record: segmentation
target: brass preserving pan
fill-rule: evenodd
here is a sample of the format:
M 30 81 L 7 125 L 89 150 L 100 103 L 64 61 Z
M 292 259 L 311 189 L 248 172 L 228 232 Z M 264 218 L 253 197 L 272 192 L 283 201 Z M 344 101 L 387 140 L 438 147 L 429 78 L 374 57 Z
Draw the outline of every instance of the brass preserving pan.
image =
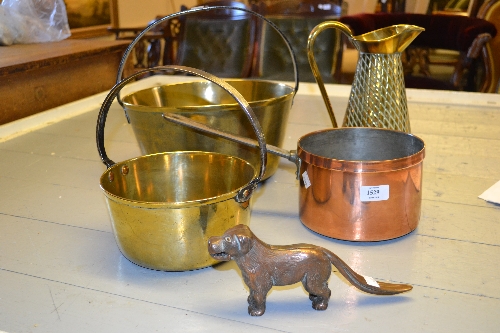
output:
M 220 138 L 177 126 L 161 120 L 161 113 L 177 113 L 203 123 L 208 124 L 240 136 L 255 138 L 254 131 L 246 119 L 239 106 L 227 92 L 212 82 L 187 82 L 183 83 L 163 85 L 142 90 L 123 97 L 123 107 L 128 116 L 136 138 L 143 154 L 148 154 L 160 152 L 195 150 L 215 152 L 239 157 L 258 167 L 260 163 L 259 155 L 255 148 L 227 141 Z M 277 146 L 281 145 L 284 139 L 286 123 L 295 93 L 293 89 L 288 85 L 261 80 L 239 80 L 234 79 L 225 81 L 239 91 L 252 108 L 262 128 L 267 142 Z M 278 169 L 279 157 L 269 154 L 265 178 L 269 178 Z
M 119 100 L 132 127 L 136 138 L 143 154 L 151 154 L 160 152 L 194 150 L 217 152 L 242 158 L 256 167 L 260 164 L 259 154 L 253 148 L 188 129 L 183 129 L 166 122 L 158 121 L 158 117 L 164 112 L 177 113 L 239 136 L 254 137 L 253 129 L 240 111 L 240 107 L 228 93 L 212 82 L 186 82 L 178 84 L 171 84 L 153 87 L 133 93 Z M 170 19 L 199 12 L 227 9 L 235 10 L 250 14 L 270 25 L 281 36 L 289 51 L 295 75 L 295 87 L 285 84 L 257 79 L 232 79 L 226 81 L 232 86 L 249 102 L 261 126 L 267 142 L 273 145 L 280 146 L 284 140 L 285 128 L 294 97 L 298 89 L 299 80 L 295 55 L 290 44 L 284 35 L 275 24 L 256 12 L 238 7 L 220 6 L 204 6 L 169 15 L 154 22 L 137 35 L 124 53 L 118 72 L 117 82 L 119 82 L 123 74 L 124 65 L 132 49 L 142 36 L 156 26 Z M 270 154 L 264 179 L 269 178 L 278 168 L 279 158 Z
M 104 101 L 99 113 L 96 131 L 98 153 L 107 169 L 100 178 L 100 186 L 106 198 L 117 245 L 124 256 L 134 263 L 147 268 L 169 271 L 180 271 L 200 268 L 212 265 L 217 262 L 208 254 L 206 247 L 208 238 L 222 233 L 229 228 L 238 224 L 248 224 L 250 216 L 250 200 L 253 192 L 265 172 L 267 151 L 262 131 L 250 106 L 236 90 L 218 78 L 199 70 L 181 66 L 164 66 L 141 71 L 123 80 L 112 88 Z M 104 146 L 104 128 L 107 114 L 111 104 L 122 87 L 143 73 L 161 71 L 179 71 L 202 77 L 225 89 L 236 99 L 253 126 L 259 143 L 260 169 L 257 173 L 255 168 L 247 162 L 237 157 L 216 153 L 192 151 L 167 152 L 143 156 L 117 163 L 108 158 Z

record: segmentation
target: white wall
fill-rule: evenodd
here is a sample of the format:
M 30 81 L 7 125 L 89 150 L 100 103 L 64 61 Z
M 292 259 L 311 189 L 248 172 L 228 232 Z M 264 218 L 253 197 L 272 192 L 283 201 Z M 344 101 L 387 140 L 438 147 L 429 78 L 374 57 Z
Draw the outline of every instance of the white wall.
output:
M 143 27 L 157 16 L 164 16 L 176 12 L 180 10 L 181 5 L 185 5 L 189 8 L 194 6 L 197 4 L 197 0 L 117 0 L 119 27 Z

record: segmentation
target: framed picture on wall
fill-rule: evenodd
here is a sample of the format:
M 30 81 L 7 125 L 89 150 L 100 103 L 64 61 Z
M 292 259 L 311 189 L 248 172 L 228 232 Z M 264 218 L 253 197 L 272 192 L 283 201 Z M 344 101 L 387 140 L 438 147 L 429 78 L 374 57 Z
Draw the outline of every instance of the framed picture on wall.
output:
M 113 26 L 114 16 L 116 11 L 113 8 L 116 3 L 115 1 L 105 0 L 64 0 L 66 6 L 68 21 L 72 34 L 72 38 L 87 38 L 100 36 L 108 34 L 107 27 Z

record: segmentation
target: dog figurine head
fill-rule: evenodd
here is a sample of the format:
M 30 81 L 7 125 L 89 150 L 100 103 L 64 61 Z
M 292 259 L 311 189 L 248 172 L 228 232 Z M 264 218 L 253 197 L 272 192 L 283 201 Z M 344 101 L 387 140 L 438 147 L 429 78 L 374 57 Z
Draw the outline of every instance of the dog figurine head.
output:
M 212 236 L 208 241 L 208 250 L 210 255 L 215 259 L 221 261 L 228 261 L 242 256 L 248 253 L 252 249 L 254 236 L 250 229 L 245 225 L 240 224 L 228 230 L 221 236 Z

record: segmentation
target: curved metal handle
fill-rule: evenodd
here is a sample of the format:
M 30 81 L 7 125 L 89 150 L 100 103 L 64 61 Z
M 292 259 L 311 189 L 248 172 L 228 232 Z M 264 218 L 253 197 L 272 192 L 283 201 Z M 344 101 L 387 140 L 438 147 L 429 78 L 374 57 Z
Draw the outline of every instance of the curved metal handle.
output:
M 333 109 L 324 84 L 321 75 L 314 57 L 313 49 L 314 43 L 319 33 L 329 28 L 337 29 L 341 31 L 346 34 L 351 40 L 353 36 L 352 32 L 349 27 L 342 23 L 337 21 L 327 21 L 319 24 L 311 30 L 308 40 L 307 49 L 308 59 L 314 76 L 321 92 L 322 96 L 330 117 L 330 119 L 334 128 L 338 128 L 338 124 L 337 124 Z
M 243 11 L 261 19 L 269 24 L 282 38 L 287 46 L 292 59 L 292 63 L 294 71 L 295 84 L 294 91 L 294 97 L 298 90 L 299 84 L 299 76 L 298 67 L 295 54 L 289 41 L 280 29 L 272 22 L 260 14 L 248 9 L 238 7 L 226 6 L 205 6 L 201 7 L 197 7 L 168 15 L 152 23 L 139 33 L 129 45 L 125 51 L 119 66 L 116 83 L 118 83 L 122 79 L 124 67 L 133 48 L 142 37 L 153 28 L 160 24 L 173 18 L 174 18 L 198 12 L 220 9 L 226 9 Z M 123 105 L 119 95 L 118 96 L 118 101 L 121 106 Z
M 205 79 L 219 86 L 226 91 L 236 100 L 243 110 L 250 121 L 256 135 L 260 152 L 261 163 L 259 174 L 246 186 L 240 190 L 235 199 L 239 202 L 244 202 L 248 200 L 264 175 L 267 162 L 267 151 L 265 139 L 262 129 L 252 109 L 248 103 L 238 91 L 223 80 L 204 71 L 184 66 L 177 66 L 170 65 L 166 66 L 160 66 L 139 71 L 117 83 L 110 91 L 103 102 L 99 112 L 96 129 L 96 138 L 97 148 L 102 161 L 108 168 L 116 163 L 107 157 L 104 145 L 104 129 L 107 116 L 110 107 L 113 101 L 123 87 L 137 77 L 147 72 L 162 71 L 178 71 L 197 76 Z

